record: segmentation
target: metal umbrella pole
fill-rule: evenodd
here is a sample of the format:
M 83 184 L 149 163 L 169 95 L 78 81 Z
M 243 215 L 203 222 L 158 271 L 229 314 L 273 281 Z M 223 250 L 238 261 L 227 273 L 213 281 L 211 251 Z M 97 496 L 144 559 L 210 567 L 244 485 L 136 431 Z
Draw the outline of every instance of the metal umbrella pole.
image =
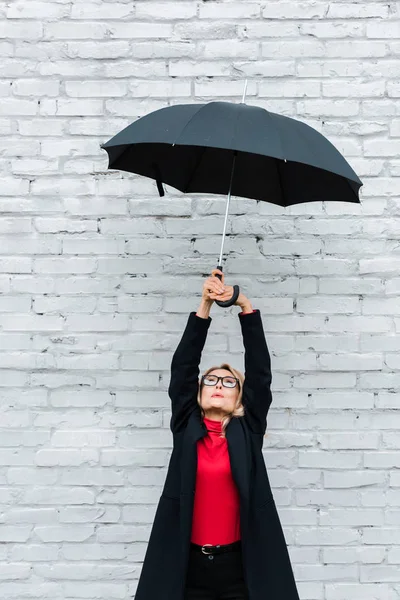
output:
M 221 271 L 223 270 L 222 263 L 222 256 L 227 224 L 227 221 L 231 196 L 231 192 L 234 173 L 237 153 L 236 149 L 234 152 L 228 196 L 226 206 L 225 215 L 222 238 L 221 246 L 218 264 L 217 268 Z M 216 300 L 215 303 L 222 307 L 229 307 L 235 303 L 239 295 L 240 291 L 239 286 L 235 284 L 233 287 L 233 293 L 232 297 L 228 300 L 224 302 Z M 242 103 L 244 103 L 247 88 L 247 84 L 248 80 L 246 78 L 245 82 L 242 100 Z M 218 274 L 215 275 L 221 280 L 222 276 Z

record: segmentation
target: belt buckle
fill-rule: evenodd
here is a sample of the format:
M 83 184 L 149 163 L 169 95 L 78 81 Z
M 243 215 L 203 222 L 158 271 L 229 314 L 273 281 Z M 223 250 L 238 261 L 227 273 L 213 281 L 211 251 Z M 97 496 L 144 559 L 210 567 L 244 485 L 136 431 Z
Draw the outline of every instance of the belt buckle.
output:
M 212 552 L 205 552 L 204 549 L 206 546 L 212 546 L 212 544 L 206 544 L 202 546 L 201 550 L 203 554 L 208 555 L 212 554 Z

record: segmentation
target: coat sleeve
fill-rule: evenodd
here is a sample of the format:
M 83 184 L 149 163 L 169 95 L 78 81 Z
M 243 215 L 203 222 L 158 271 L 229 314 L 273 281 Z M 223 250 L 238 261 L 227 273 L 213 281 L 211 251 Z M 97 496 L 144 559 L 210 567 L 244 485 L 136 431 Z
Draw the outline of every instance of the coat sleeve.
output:
M 204 318 L 197 316 L 195 312 L 191 312 L 181 339 L 174 353 L 171 364 L 171 375 L 168 393 L 171 400 L 172 413 L 170 424 L 170 428 L 173 433 L 177 432 L 185 426 L 192 411 L 198 406 L 197 402 L 199 370 L 199 366 L 202 352 L 206 339 L 208 330 L 212 320 L 212 317 Z
M 267 425 L 267 414 L 272 401 L 272 396 L 270 387 L 272 378 L 270 356 L 265 337 L 260 311 L 257 309 L 253 313 L 243 314 L 239 313 L 239 318 L 242 331 L 243 340 L 245 351 L 245 377 L 242 400 L 248 422 L 251 429 L 254 433 L 265 433 Z

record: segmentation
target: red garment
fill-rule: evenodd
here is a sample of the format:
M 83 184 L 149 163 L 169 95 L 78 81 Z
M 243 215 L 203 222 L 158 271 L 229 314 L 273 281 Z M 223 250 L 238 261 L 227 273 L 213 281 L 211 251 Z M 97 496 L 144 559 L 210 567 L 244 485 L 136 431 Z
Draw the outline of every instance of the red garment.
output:
M 228 450 L 227 439 L 219 436 L 222 426 L 221 421 L 212 420 L 205 417 L 204 422 L 209 433 L 197 442 L 197 456 L 198 460 L 192 526 L 191 541 L 199 545 L 210 544 L 214 545 L 221 544 L 228 544 L 241 539 L 240 526 L 239 493 L 232 476 Z

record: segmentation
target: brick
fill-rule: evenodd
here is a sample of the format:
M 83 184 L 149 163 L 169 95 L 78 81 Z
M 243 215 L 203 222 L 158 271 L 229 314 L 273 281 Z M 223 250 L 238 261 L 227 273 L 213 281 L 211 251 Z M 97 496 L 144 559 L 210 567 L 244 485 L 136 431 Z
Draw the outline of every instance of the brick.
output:
M 43 38 L 51 40 L 78 39 L 104 39 L 107 34 L 108 28 L 106 23 L 90 22 L 66 21 L 48 23 L 44 23 L 44 33 Z
M 7 19 L 36 19 L 41 20 L 41 18 L 51 20 L 56 19 L 60 19 L 69 15 L 70 9 L 68 5 L 58 4 L 54 2 L 40 2 L 32 1 L 28 3 L 20 2 L 17 1 L 11 4 L 7 9 L 6 15 Z
M 12 87 L 14 95 L 19 96 L 58 96 L 60 92 L 60 81 L 46 81 L 35 79 L 27 80 L 29 79 L 21 79 L 13 82 L 13 87 Z
M 69 41 L 66 44 L 66 49 L 65 54 L 72 59 L 78 58 L 87 59 L 116 59 L 130 56 L 131 52 L 130 50 L 129 41 L 119 41 L 91 42 L 81 41 L 77 42 Z
M 202 42 L 198 44 L 197 55 L 200 58 L 210 59 L 219 58 L 230 58 L 233 56 L 237 58 L 256 59 L 259 55 L 259 44 L 253 41 L 247 42 L 239 40 L 210 40 L 206 43 Z
M 321 18 L 326 15 L 327 5 L 321 2 L 290 2 L 281 1 L 277 2 L 269 2 L 262 10 L 262 17 L 269 19 L 300 19 L 298 20 Z
M 327 7 L 326 17 L 330 19 L 336 18 L 337 19 L 342 19 L 361 18 L 363 19 L 376 17 L 386 18 L 389 14 L 389 7 L 387 4 L 374 2 L 350 3 L 330 3 Z
M 28 22 L 14 21 L 0 21 L 0 38 L 7 38 L 23 40 L 37 40 L 41 38 L 43 34 L 43 25 L 39 22 Z
M 127 91 L 127 82 L 105 80 L 101 81 L 95 81 L 91 80 L 89 81 L 69 81 L 65 82 L 65 91 L 68 96 L 75 97 L 107 97 L 124 96 Z
M 365 31 L 365 25 L 362 23 L 347 23 L 339 22 L 341 23 L 329 22 L 331 23 L 317 22 L 312 23 L 306 22 L 308 23 L 301 23 L 299 27 L 300 33 L 302 35 L 306 35 L 315 37 L 319 39 L 327 39 L 332 38 L 336 39 L 345 38 L 357 38 L 364 37 Z
M 71 7 L 71 19 L 104 19 L 106 20 L 121 19 L 132 16 L 134 11 L 134 5 L 115 2 L 109 3 L 108 1 L 101 4 L 86 2 L 84 3 L 73 4 Z
M 180 0 L 179 3 L 173 2 L 153 2 L 137 3 L 136 8 L 135 19 L 176 20 L 190 19 L 196 16 L 197 12 L 197 7 L 195 2 L 187 2 Z

